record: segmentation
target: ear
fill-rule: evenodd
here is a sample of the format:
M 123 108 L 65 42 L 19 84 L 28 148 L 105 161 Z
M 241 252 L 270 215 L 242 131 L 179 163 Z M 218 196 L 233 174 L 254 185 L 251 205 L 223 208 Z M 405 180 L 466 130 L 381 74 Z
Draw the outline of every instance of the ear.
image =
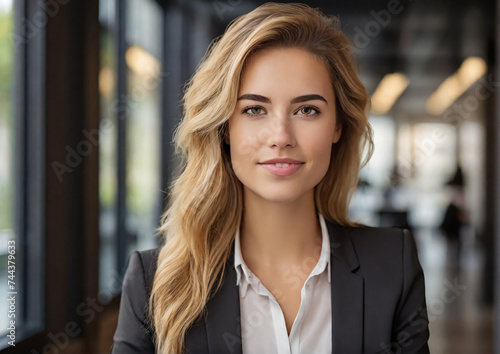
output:
M 335 131 L 333 136 L 332 143 L 334 144 L 338 142 L 341 136 L 342 130 L 342 126 L 338 121 L 336 124 Z
M 229 132 L 227 128 L 225 129 L 224 138 L 224 143 L 228 145 L 230 144 L 229 136 Z

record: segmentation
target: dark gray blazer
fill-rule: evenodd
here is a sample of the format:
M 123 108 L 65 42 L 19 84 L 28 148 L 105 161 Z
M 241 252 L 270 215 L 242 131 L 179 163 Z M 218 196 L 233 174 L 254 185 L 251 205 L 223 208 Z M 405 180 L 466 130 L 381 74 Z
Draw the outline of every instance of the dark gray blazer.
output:
M 373 228 L 369 227 L 349 228 L 325 220 L 329 233 L 331 245 L 331 295 L 332 317 L 332 353 L 339 354 L 362 353 L 429 353 L 428 342 L 429 335 L 423 273 L 417 255 L 415 242 L 409 231 L 392 228 Z M 154 330 L 150 327 L 147 314 L 147 306 L 158 255 L 158 249 L 132 253 L 124 281 L 117 328 L 114 337 L 113 353 L 154 353 Z M 242 353 L 239 298 L 233 254 L 228 259 L 223 287 L 206 304 L 206 316 L 191 326 L 186 336 L 185 345 L 188 353 Z

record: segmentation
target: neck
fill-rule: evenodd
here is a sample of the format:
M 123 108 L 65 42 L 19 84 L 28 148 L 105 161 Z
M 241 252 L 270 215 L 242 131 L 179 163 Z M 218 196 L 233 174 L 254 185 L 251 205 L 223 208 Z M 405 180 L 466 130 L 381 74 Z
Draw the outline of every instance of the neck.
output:
M 241 245 L 243 258 L 252 269 L 251 264 L 258 264 L 275 269 L 283 268 L 293 264 L 299 264 L 309 256 L 319 260 L 322 239 L 320 226 L 314 202 L 314 190 L 297 200 L 289 203 L 270 202 L 261 198 L 250 192 L 245 192 L 245 199 L 242 223 L 240 230 Z

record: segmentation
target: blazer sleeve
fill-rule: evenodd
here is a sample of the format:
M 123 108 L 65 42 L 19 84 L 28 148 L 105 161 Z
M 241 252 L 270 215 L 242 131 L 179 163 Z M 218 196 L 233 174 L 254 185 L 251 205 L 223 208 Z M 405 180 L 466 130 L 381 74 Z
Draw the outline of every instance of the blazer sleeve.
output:
M 145 268 L 143 260 L 139 252 L 134 252 L 131 256 L 127 270 L 124 277 L 117 327 L 113 339 L 112 354 L 155 353 L 155 348 L 153 342 L 151 328 L 147 316 L 149 296 L 146 281 L 149 275 L 145 273 Z
M 402 295 L 398 304 L 396 314 L 394 325 L 395 333 L 393 333 L 394 345 L 394 349 L 401 353 L 429 353 L 428 341 L 429 337 L 428 319 L 425 296 L 425 288 L 423 272 L 418 258 L 416 246 L 414 239 L 408 230 L 404 230 L 403 245 L 403 286 Z

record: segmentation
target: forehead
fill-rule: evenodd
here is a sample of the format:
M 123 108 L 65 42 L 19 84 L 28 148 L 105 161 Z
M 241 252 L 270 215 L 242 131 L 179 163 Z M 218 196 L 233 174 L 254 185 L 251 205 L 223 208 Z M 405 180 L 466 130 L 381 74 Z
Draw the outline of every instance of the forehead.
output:
M 298 48 L 277 47 L 279 48 L 267 48 L 259 51 L 251 55 L 247 61 L 241 77 L 240 88 L 240 93 L 246 93 L 253 90 L 259 90 L 260 91 L 251 93 L 263 93 L 267 91 L 285 90 L 286 92 L 297 91 L 319 91 L 325 94 L 333 94 L 332 84 L 329 71 L 322 59 L 304 49 Z

